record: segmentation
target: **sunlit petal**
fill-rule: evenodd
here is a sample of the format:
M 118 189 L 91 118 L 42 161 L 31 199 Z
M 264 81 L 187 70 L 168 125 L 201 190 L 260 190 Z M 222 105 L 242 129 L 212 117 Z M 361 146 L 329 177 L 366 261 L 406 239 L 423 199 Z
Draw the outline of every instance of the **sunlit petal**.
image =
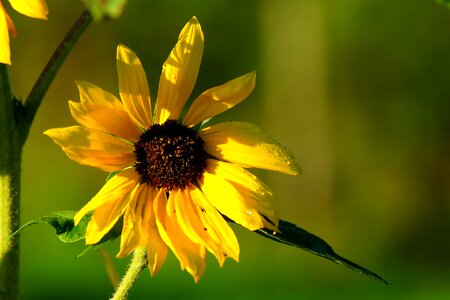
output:
M 166 243 L 176 256 L 180 262 L 182 270 L 186 269 L 193 277 L 196 283 L 203 274 L 205 269 L 205 262 L 206 254 L 205 249 L 202 245 L 195 243 L 185 235 L 177 221 L 176 211 L 174 211 L 174 195 L 177 191 L 175 190 L 170 193 L 169 199 L 167 199 L 163 190 L 160 190 L 156 198 L 154 205 L 154 209 L 156 217 L 156 223 L 162 239 Z
M 144 190 L 141 196 L 141 201 L 146 201 L 143 218 L 140 230 L 147 252 L 148 264 L 149 269 L 152 276 L 157 274 L 161 268 L 167 256 L 168 248 L 161 238 L 156 223 L 155 214 L 153 209 L 153 205 L 157 194 L 157 190 L 149 185 L 144 184 Z
M 270 219 L 274 225 L 278 225 L 278 215 L 273 200 L 273 194 L 269 187 L 254 175 L 243 168 L 237 165 L 212 159 L 208 159 L 207 163 L 208 167 L 208 170 L 230 182 L 243 197 L 246 203 L 246 205 L 255 209 L 261 214 Z
M 12 7 L 17 11 L 29 17 L 43 19 L 47 19 L 48 7 L 47 9 L 46 1 L 44 0 L 9 0 L 9 3 L 10 1 Z
M 190 197 L 190 195 L 183 190 L 181 190 L 176 192 L 173 200 L 176 213 L 177 221 L 186 236 L 192 241 L 203 246 L 215 256 L 219 262 L 222 266 L 226 257 L 220 244 L 211 238 L 208 232 L 209 228 L 201 221 L 198 210 Z
M 120 250 L 116 257 L 123 257 L 128 255 L 135 249 L 143 245 L 143 238 L 148 233 L 140 232 L 144 211 L 147 203 L 146 199 L 142 199 L 143 190 L 148 185 L 145 184 L 141 185 L 136 185 L 130 194 L 130 200 L 126 206 L 124 215 L 123 220 L 123 224 L 120 242 Z
M 119 173 L 108 180 L 106 184 L 102 188 L 87 204 L 78 211 L 74 218 L 75 226 L 79 223 L 83 216 L 85 216 L 89 211 L 93 211 L 99 207 L 107 204 L 111 202 L 122 201 L 133 189 L 137 185 L 139 180 L 139 176 L 134 169 L 130 169 Z
M 191 105 L 183 121 L 185 125 L 191 127 L 219 114 L 236 105 L 249 96 L 255 86 L 256 72 L 251 72 L 228 82 L 222 85 L 210 89 L 201 94 Z
M 125 107 L 133 121 L 141 128 L 145 130 L 152 124 L 152 115 L 150 95 L 148 84 L 145 72 L 139 59 L 133 51 L 124 45 L 119 45 L 117 49 L 117 67 L 120 95 Z
M 14 38 L 17 34 L 15 26 L 12 20 L 4 8 L 3 4 L 0 1 L 0 14 L 4 13 L 3 14 L 6 21 L 6 25 L 9 30 Z
M 248 206 L 245 199 L 233 185 L 221 177 L 214 174 L 214 169 L 208 168 L 199 182 L 201 189 L 206 197 L 219 212 L 225 215 L 237 223 L 251 230 L 255 230 L 263 227 L 262 217 L 254 207 Z
M 211 155 L 222 160 L 238 164 L 244 167 L 250 167 L 271 170 L 293 175 L 301 174 L 301 169 L 294 157 L 290 154 L 286 148 L 280 145 L 270 137 L 262 133 L 258 127 L 250 123 L 233 121 L 221 123 L 201 130 L 199 134 L 205 142 L 205 150 Z
M 177 211 L 182 211 L 185 216 L 186 221 L 180 221 L 185 223 L 185 227 L 191 226 L 190 231 L 201 240 L 202 240 L 206 248 L 215 255 L 218 260 L 221 267 L 226 257 L 230 257 L 239 262 L 239 246 L 236 237 L 226 221 L 208 200 L 200 189 L 193 185 L 190 186 L 183 191 L 185 201 L 178 204 L 181 206 L 188 206 L 184 209 L 190 213 L 184 213 L 184 210 L 177 209 Z M 199 224 L 200 222 L 200 228 L 198 229 Z
M 47 135 L 57 144 L 61 147 L 68 157 L 81 164 L 96 167 L 105 171 L 110 172 L 116 171 L 132 165 L 135 160 L 135 156 L 133 152 L 135 146 L 118 138 L 97 130 L 91 129 L 81 126 L 74 126 L 70 127 L 49 129 L 43 133 Z
M 0 3 L 0 63 L 7 64 L 11 64 L 10 54 L 9 33 L 8 26 L 8 22 L 11 22 L 10 24 L 13 24 L 10 19 L 5 10 L 1 2 Z
M 127 204 L 130 200 L 130 194 L 126 194 L 125 197 L 115 200 L 117 201 L 110 202 L 96 209 L 87 226 L 86 231 L 85 242 L 89 245 L 94 244 L 100 241 L 103 237 L 106 234 L 110 231 L 124 212 Z
M 69 105 L 73 118 L 79 123 L 89 128 L 95 129 L 107 132 L 125 139 L 129 141 L 134 142 L 138 140 L 141 133 L 131 120 L 123 105 L 115 96 L 100 88 L 90 83 L 81 81 L 77 83 L 80 96 L 80 102 L 69 101 Z
M 178 41 L 165 63 L 164 63 L 160 79 L 158 93 L 158 97 L 156 105 L 156 123 L 160 124 L 165 122 L 168 119 L 178 119 L 185 103 L 191 93 L 196 81 L 200 65 L 203 52 L 203 47 L 204 37 L 199 22 L 194 16 L 184 27 L 179 36 Z

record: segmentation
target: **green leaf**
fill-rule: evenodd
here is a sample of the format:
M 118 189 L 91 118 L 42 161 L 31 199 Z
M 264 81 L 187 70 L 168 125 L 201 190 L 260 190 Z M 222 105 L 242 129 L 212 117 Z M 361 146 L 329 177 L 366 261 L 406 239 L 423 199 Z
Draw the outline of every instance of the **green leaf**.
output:
M 31 225 L 45 223 L 51 225 L 55 229 L 57 236 L 62 242 L 67 243 L 73 243 L 78 241 L 84 239 L 87 225 L 92 215 L 92 212 L 83 217 L 79 224 L 75 226 L 73 219 L 76 213 L 75 211 L 59 211 L 47 216 L 46 216 L 32 220 L 20 227 L 11 237 L 12 237 L 21 231 L 25 228 Z
M 104 19 L 113 19 L 117 18 L 121 15 L 124 8 L 128 0 L 83 0 L 86 6 L 90 11 L 95 21 L 98 21 Z
M 73 219 L 76 213 L 75 211 L 59 211 L 47 216 L 46 216 L 32 220 L 22 226 L 15 232 L 11 236 L 11 238 L 27 227 L 36 224 L 49 224 L 54 228 L 57 236 L 63 243 L 73 243 L 84 239 L 85 237 L 87 225 L 91 218 L 93 213 L 91 212 L 85 215 L 77 226 L 74 225 L 74 221 Z M 84 251 L 76 257 L 79 257 L 85 254 L 99 249 L 108 243 L 116 239 L 121 235 L 122 225 L 122 219 L 120 219 L 107 234 L 97 243 L 93 245 L 88 245 Z
M 386 284 L 390 284 L 390 283 L 371 271 L 354 263 L 347 259 L 342 257 L 334 252 L 330 245 L 320 238 L 297 226 L 281 219 L 278 227 L 281 232 L 273 232 L 272 230 L 265 228 L 255 231 L 265 237 L 284 244 L 299 248 L 310 253 L 314 254 L 332 261 L 336 263 L 347 267 L 355 271 L 370 277 Z

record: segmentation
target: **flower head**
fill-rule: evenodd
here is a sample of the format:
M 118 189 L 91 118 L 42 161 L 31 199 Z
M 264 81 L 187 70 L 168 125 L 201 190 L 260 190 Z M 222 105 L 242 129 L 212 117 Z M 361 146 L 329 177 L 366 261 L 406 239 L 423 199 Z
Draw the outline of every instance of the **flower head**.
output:
M 204 273 L 206 250 L 212 253 L 221 266 L 227 257 L 239 260 L 239 243 L 223 216 L 251 230 L 267 227 L 277 231 L 278 218 L 272 199 L 272 191 L 246 168 L 260 168 L 294 175 L 299 173 L 300 168 L 286 150 L 252 124 L 234 121 L 221 123 L 197 130 L 197 125 L 239 103 L 251 93 L 255 84 L 255 72 L 249 73 L 204 92 L 193 101 L 185 116 L 181 119 L 181 112 L 195 84 L 202 56 L 204 39 L 200 25 L 194 16 L 185 26 L 179 36 L 178 41 L 162 68 L 154 117 L 146 76 L 138 57 L 127 47 L 119 45 L 117 49 L 117 67 L 121 102 L 113 95 L 90 83 L 78 82 L 81 102 L 68 102 L 72 115 L 81 126 L 51 129 L 44 132 L 60 146 L 70 158 L 82 164 L 96 167 L 108 172 L 119 172 L 74 216 L 77 224 L 88 211 L 94 211 L 86 231 L 86 244 L 96 244 L 123 216 L 123 224 L 119 257 L 127 255 L 139 246 L 146 246 L 150 272 L 155 275 L 163 264 L 169 248 L 173 251 L 180 263 L 197 281 Z
M 11 64 L 10 54 L 9 39 L 9 30 L 15 38 L 16 32 L 15 27 L 12 21 L 6 11 L 1 1 L 0 2 L 0 63 Z M 45 0 L 8 0 L 13 8 L 20 13 L 32 18 L 47 19 L 47 6 Z

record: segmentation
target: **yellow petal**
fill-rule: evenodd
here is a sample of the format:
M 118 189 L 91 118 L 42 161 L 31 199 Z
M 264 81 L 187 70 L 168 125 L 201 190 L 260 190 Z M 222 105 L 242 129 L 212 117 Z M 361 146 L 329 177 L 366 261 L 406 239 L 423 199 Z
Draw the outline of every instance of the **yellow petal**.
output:
M 145 188 L 142 194 L 140 201 L 146 201 L 144 213 L 140 231 L 142 235 L 142 238 L 146 247 L 148 262 L 149 270 L 152 276 L 156 275 L 161 268 L 167 256 L 168 248 L 161 238 L 156 224 L 155 215 L 153 208 L 154 200 L 157 195 L 157 190 L 145 183 Z
M 17 34 L 15 26 L 10 17 L 4 8 L 4 7 L 0 0 L 0 15 L 3 14 L 6 21 L 6 25 L 9 31 L 12 33 L 13 37 L 16 37 L 16 33 Z
M 245 199 L 246 205 L 255 209 L 261 214 L 270 219 L 274 225 L 278 225 L 278 215 L 273 200 L 273 194 L 269 187 L 254 175 L 243 168 L 237 165 L 212 159 L 208 159 L 207 162 L 208 170 L 212 173 L 225 179 L 232 184 L 243 197 Z
M 210 203 L 221 213 L 225 215 L 237 223 L 253 231 L 263 227 L 262 218 L 255 208 L 248 206 L 245 199 L 233 185 L 221 177 L 213 173 L 215 171 L 207 169 L 202 178 L 199 182 L 201 189 Z
M 130 193 L 127 193 L 126 195 L 104 205 L 97 208 L 94 213 L 87 226 L 86 231 L 85 242 L 89 245 L 94 244 L 98 242 L 102 239 L 104 235 L 108 233 L 118 220 L 124 212 L 127 205 L 130 200 Z
M 180 262 L 181 268 L 182 270 L 186 269 L 193 277 L 196 283 L 203 274 L 206 266 L 205 265 L 206 252 L 204 247 L 194 242 L 186 236 L 177 221 L 177 212 L 173 210 L 174 206 L 174 195 L 177 191 L 175 190 L 170 193 L 169 199 L 167 199 L 163 190 L 160 190 L 154 202 L 154 209 L 156 217 L 156 223 L 162 239 L 174 253 Z
M 203 246 L 215 256 L 219 262 L 222 266 L 226 257 L 220 244 L 216 241 L 212 239 L 208 232 L 212 228 L 209 228 L 201 221 L 198 210 L 199 210 L 192 201 L 189 194 L 184 191 L 179 191 L 175 193 L 174 200 L 174 208 L 176 212 L 177 221 L 181 228 L 188 238 L 194 242 Z
M 99 207 L 107 204 L 113 202 L 120 202 L 124 198 L 128 196 L 129 194 L 138 183 L 140 178 L 134 169 L 129 169 L 119 173 L 111 178 L 107 182 L 97 194 L 83 207 L 78 211 L 74 218 L 75 226 L 79 223 L 83 216 L 85 216 L 89 211 L 93 211 Z
M 134 149 L 133 145 L 101 131 L 91 129 L 81 126 L 74 126 L 70 127 L 49 129 L 43 133 L 52 138 L 55 143 L 59 145 L 68 156 L 70 158 L 81 164 L 96 167 L 105 171 L 110 172 L 116 171 L 132 165 L 135 160 Z
M 10 21 L 9 17 L 6 12 L 3 6 L 0 1 L 0 63 L 7 64 L 11 65 L 10 52 L 9 36 L 8 25 L 8 20 Z
M 117 48 L 117 67 L 120 95 L 125 107 L 135 124 L 144 130 L 150 127 L 152 123 L 152 115 L 150 95 L 148 84 L 145 72 L 139 59 L 133 51 L 124 45 L 119 45 Z
M 236 105 L 249 96 L 255 86 L 256 72 L 251 72 L 228 82 L 222 85 L 210 89 L 201 94 L 192 104 L 183 120 L 185 125 L 191 127 L 199 123 L 219 114 Z
M 48 7 L 47 9 L 46 1 L 44 0 L 9 0 L 9 3 L 10 1 L 12 7 L 17 11 L 29 17 L 43 19 L 47 19 Z
M 187 217 L 195 215 L 195 218 L 199 220 L 202 226 L 197 234 L 201 240 L 203 240 L 205 247 L 216 256 L 221 267 L 226 257 L 230 257 L 239 262 L 239 245 L 234 233 L 227 223 L 220 214 L 208 200 L 202 192 L 202 191 L 193 185 L 192 185 L 184 190 L 184 199 L 186 200 L 181 204 L 188 204 L 193 212 L 189 215 Z M 193 227 L 196 223 L 195 219 L 190 221 Z M 207 229 L 202 231 L 205 227 Z
M 187 237 L 196 243 L 203 244 L 203 240 L 204 234 L 199 230 L 202 229 L 203 231 L 203 227 L 198 218 L 198 216 L 192 207 L 192 204 L 189 198 L 186 198 L 185 192 L 176 190 L 171 192 L 173 195 L 171 200 L 172 208 L 175 213 L 178 222 L 180 226 L 183 230 Z
M 270 137 L 262 133 L 258 127 L 250 123 L 233 121 L 221 123 L 201 130 L 199 133 L 205 144 L 205 150 L 211 155 L 219 159 L 238 164 L 244 167 L 249 167 L 258 168 L 276 171 L 292 175 L 297 175 L 301 173 L 301 169 L 295 159 L 286 148 L 280 145 Z
M 115 96 L 100 88 L 90 83 L 81 81 L 77 83 L 80 96 L 80 102 L 69 101 L 69 105 L 73 118 L 79 123 L 89 128 L 95 129 L 107 132 L 125 139 L 129 141 L 134 142 L 138 140 L 141 133 L 131 120 L 123 105 Z
M 184 27 L 179 36 L 178 41 L 165 63 L 164 63 L 160 79 L 158 93 L 158 97 L 156 105 L 156 123 L 161 124 L 170 119 L 178 119 L 185 103 L 191 93 L 196 81 L 201 61 L 203 50 L 204 37 L 199 22 L 194 16 Z
M 144 211 L 147 203 L 146 199 L 141 198 L 144 188 L 148 185 L 143 184 L 141 185 L 136 185 L 132 192 L 130 194 L 131 199 L 125 209 L 123 220 L 123 224 L 121 236 L 120 249 L 119 254 L 118 252 L 117 257 L 123 257 L 128 255 L 135 249 L 143 245 L 143 235 L 148 233 L 140 232 Z

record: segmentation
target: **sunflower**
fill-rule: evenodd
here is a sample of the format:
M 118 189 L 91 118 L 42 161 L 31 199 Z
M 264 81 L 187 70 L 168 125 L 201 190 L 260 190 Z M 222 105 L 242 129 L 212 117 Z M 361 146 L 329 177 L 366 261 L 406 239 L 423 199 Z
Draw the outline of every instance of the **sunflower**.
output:
M 123 224 L 118 257 L 126 256 L 139 247 L 146 246 L 149 268 L 152 276 L 159 271 L 170 248 L 180 262 L 182 270 L 186 269 L 197 282 L 204 272 L 206 251 L 212 252 L 221 267 L 226 258 L 239 259 L 239 245 L 233 232 L 223 216 L 253 231 L 264 227 L 277 230 L 278 216 L 273 204 L 272 193 L 269 187 L 246 169 L 257 168 L 277 171 L 293 175 L 300 173 L 300 168 L 288 151 L 250 123 L 231 121 L 205 127 L 198 126 L 204 121 L 234 106 L 246 98 L 255 87 L 255 72 L 251 72 L 221 85 L 205 91 L 195 99 L 183 118 L 181 113 L 196 81 L 203 51 L 204 37 L 199 23 L 194 16 L 183 28 L 176 44 L 162 68 L 155 111 L 153 117 L 149 90 L 145 73 L 138 57 L 127 46 L 119 45 L 117 49 L 117 65 L 120 99 L 98 87 L 86 82 L 77 82 L 81 101 L 77 103 L 69 101 L 70 113 L 81 126 L 50 129 L 45 132 L 72 159 L 82 164 L 117 173 L 103 187 L 74 217 L 76 225 L 89 211 L 94 211 L 86 229 L 85 244 L 96 244 L 123 217 Z
M 1 1 L 0 2 L 0 63 L 7 64 L 11 64 L 10 54 L 9 39 L 9 30 L 15 38 L 16 34 L 16 30 L 14 25 L 12 21 L 6 11 Z M 9 0 L 12 7 L 17 11 L 29 17 L 41 19 L 47 19 L 47 6 L 45 0 Z

